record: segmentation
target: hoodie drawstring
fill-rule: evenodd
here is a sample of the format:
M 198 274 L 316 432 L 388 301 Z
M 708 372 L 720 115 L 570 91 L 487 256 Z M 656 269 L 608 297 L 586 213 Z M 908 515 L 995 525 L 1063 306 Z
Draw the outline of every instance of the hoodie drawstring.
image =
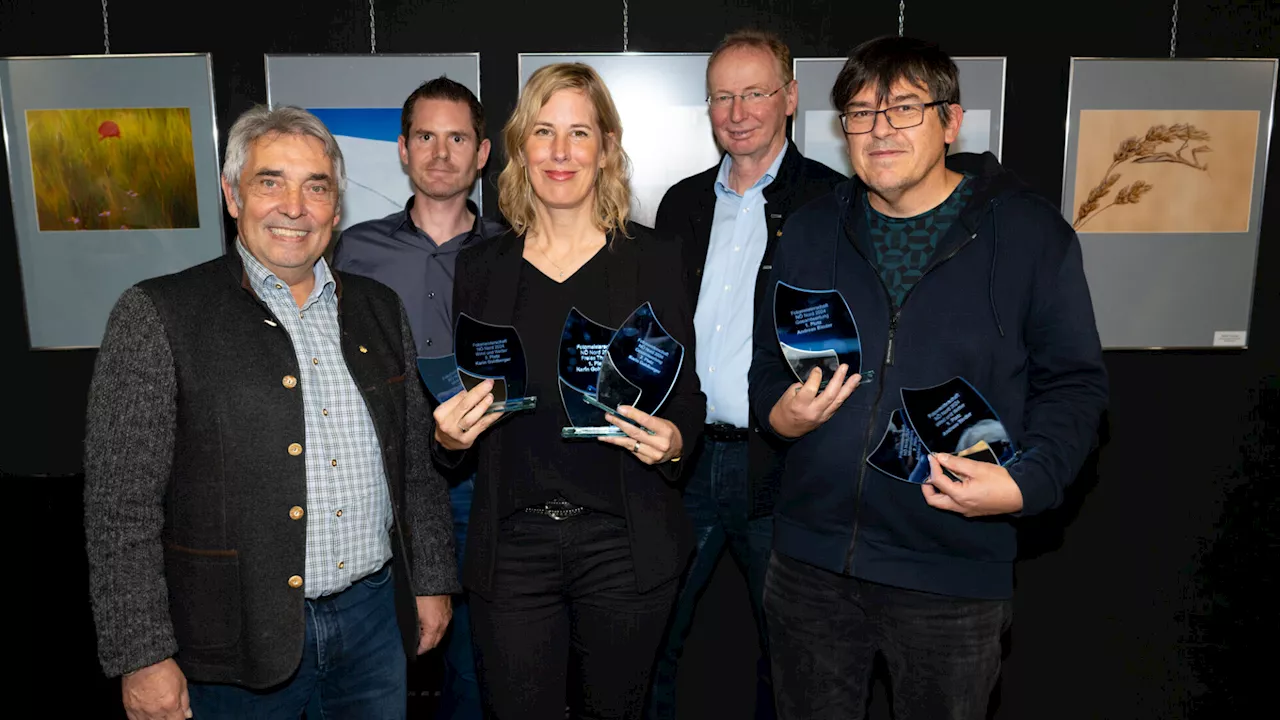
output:
M 996 208 L 997 204 L 993 202 L 992 207 L 993 245 L 990 270 L 989 275 L 989 300 L 991 309 L 1001 338 L 1005 338 L 1005 332 L 1002 326 L 994 294 L 996 265 L 998 252 L 998 242 L 999 238 L 998 229 L 998 223 L 995 218 Z

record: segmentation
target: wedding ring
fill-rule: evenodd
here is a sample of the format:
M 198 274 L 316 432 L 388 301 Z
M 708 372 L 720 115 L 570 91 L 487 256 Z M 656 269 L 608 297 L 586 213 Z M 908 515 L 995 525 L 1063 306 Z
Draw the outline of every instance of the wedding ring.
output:
M 640 447 L 640 442 L 636 441 L 634 446 L 633 449 L 633 453 L 637 453 L 638 454 Z

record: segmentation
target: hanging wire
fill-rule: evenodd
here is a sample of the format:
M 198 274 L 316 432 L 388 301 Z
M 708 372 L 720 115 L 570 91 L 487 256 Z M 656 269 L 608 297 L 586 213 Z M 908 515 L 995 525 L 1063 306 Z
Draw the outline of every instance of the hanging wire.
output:
M 108 0 L 101 0 L 103 26 L 104 40 L 104 54 L 110 54 L 109 28 L 108 5 Z
M 628 0 L 623 0 L 622 42 L 623 52 L 627 52 L 629 43 L 629 4 Z
M 898 23 L 898 36 L 903 38 L 904 32 L 905 8 L 905 0 L 900 0 L 899 4 Z
M 1169 56 L 1171 59 L 1175 57 L 1176 52 L 1178 21 L 1178 13 L 1179 7 L 1178 0 L 1174 0 L 1172 4 L 1171 37 L 1170 35 L 1170 51 Z
M 368 4 L 369 8 L 369 26 L 371 47 L 370 54 L 376 54 L 376 33 L 374 0 L 369 0 Z

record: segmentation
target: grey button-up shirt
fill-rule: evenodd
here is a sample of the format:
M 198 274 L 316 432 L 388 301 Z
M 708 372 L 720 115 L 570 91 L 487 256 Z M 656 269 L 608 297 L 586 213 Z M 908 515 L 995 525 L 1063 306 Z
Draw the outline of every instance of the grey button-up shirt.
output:
M 235 244 L 254 290 L 288 332 L 301 370 L 295 381 L 304 395 L 305 444 L 299 451 L 304 454 L 307 478 L 306 539 L 304 595 L 313 599 L 342 590 L 381 567 L 391 558 L 390 533 L 393 515 L 380 446 L 373 421 L 342 355 L 334 280 L 322 257 L 313 267 L 315 285 L 306 302 L 299 308 L 288 286 L 250 254 L 239 240 Z
M 452 299 L 456 257 L 463 248 L 506 231 L 505 224 L 482 217 L 474 203 L 468 200 L 467 206 L 476 219 L 470 230 L 440 245 L 414 224 L 410 213 L 415 199 L 411 197 L 403 210 L 380 219 L 359 223 L 343 231 L 333 254 L 333 267 L 337 270 L 370 277 L 392 288 L 400 297 L 406 309 L 419 355 L 426 357 L 452 354 L 454 316 Z

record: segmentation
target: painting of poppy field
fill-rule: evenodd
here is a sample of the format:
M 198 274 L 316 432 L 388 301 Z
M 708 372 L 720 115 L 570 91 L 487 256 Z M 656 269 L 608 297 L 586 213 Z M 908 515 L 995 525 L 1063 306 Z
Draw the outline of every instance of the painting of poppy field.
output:
M 125 108 L 121 109 L 46 109 L 25 111 L 39 226 L 40 231 L 158 229 L 199 228 L 197 191 L 189 108 Z

